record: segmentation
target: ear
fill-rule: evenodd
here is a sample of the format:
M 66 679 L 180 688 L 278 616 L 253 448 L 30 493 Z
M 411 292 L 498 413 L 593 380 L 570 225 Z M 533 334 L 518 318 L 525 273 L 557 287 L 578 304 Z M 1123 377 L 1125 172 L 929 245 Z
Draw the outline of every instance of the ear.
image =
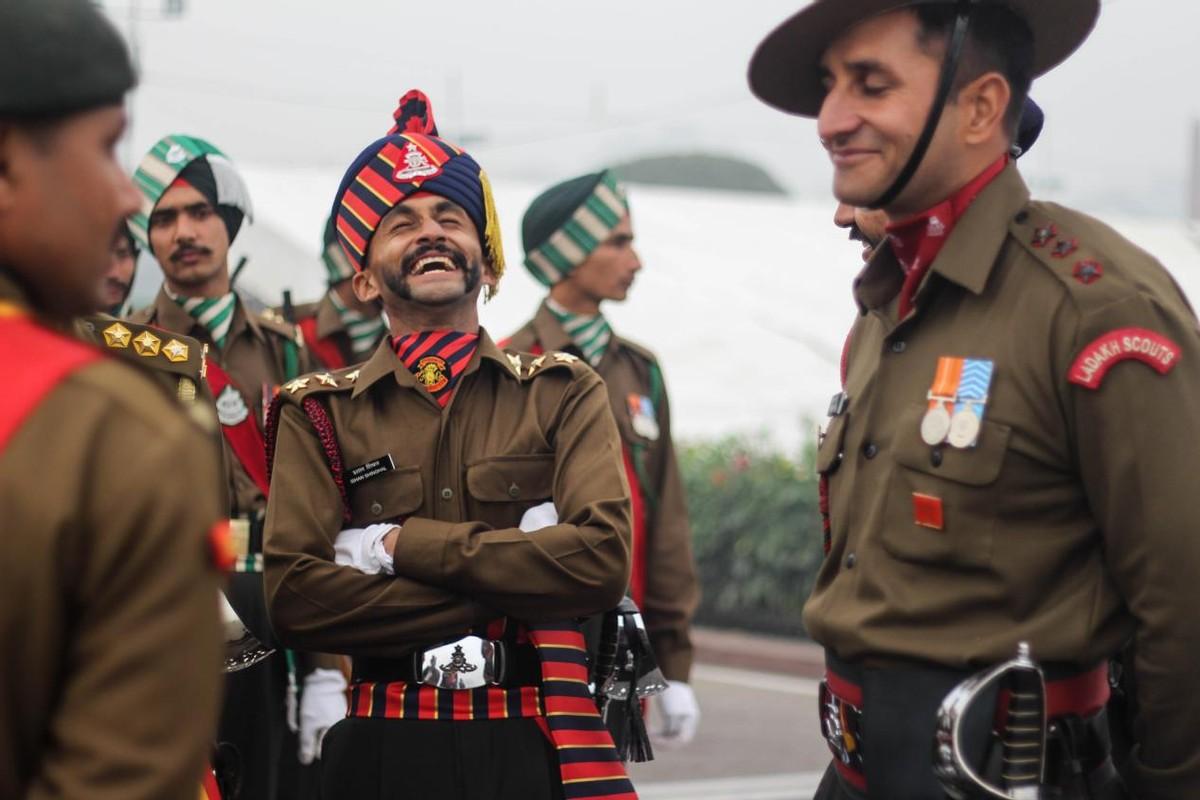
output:
M 959 101 L 963 111 L 962 122 L 963 126 L 962 133 L 964 143 L 971 145 L 985 144 L 998 136 L 1007 140 L 1010 134 L 1005 128 L 1006 112 L 1013 93 L 1008 82 L 1000 73 L 992 71 L 984 74 L 969 84 L 960 92 Z
M 15 186 L 13 181 L 12 166 L 14 147 L 15 129 L 12 124 L 0 121 L 0 210 L 6 210 L 12 207 L 15 201 Z
M 352 288 L 357 299 L 363 303 L 369 303 L 374 302 L 380 299 L 380 292 L 375 280 L 374 274 L 368 270 L 363 270 L 356 273 L 352 278 Z

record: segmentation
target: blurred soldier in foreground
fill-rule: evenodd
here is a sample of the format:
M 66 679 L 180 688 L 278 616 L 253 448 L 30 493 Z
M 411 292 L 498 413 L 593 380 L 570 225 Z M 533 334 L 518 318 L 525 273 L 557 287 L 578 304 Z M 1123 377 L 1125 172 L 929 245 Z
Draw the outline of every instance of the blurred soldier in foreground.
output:
M 229 601 L 257 638 L 270 645 L 273 641 L 262 591 L 262 526 L 269 487 L 262 427 L 264 412 L 279 385 L 313 366 L 293 326 L 253 313 L 231 288 L 228 261 L 229 247 L 252 210 L 248 190 L 231 162 L 214 145 L 195 137 L 174 134 L 159 141 L 144 158 L 133 179 L 142 193 L 142 207 L 129 223 L 135 235 L 151 252 L 163 268 L 164 283 L 153 305 L 132 315 L 131 320 L 193 337 L 208 346 L 207 378 L 225 442 L 225 465 L 237 561 L 228 592 Z M 239 787 L 231 797 L 275 800 L 281 771 L 290 786 L 297 765 L 296 745 L 283 749 L 290 731 L 306 718 L 307 749 L 314 752 L 320 732 L 344 713 L 344 682 L 335 660 L 279 652 L 261 663 L 228 676 L 216 767 L 224 783 Z M 300 706 L 325 709 L 321 725 Z
M 498 222 L 486 176 L 470 155 L 438 137 L 425 95 L 412 91 L 402 98 L 392 133 L 368 146 L 347 170 L 333 207 L 341 247 L 356 270 L 354 290 L 362 302 L 383 302 L 391 334 L 363 365 L 304 376 L 285 385 L 267 440 L 274 443 L 274 471 L 266 534 L 266 577 L 273 622 L 285 643 L 353 655 L 350 715 L 326 736 L 322 785 L 326 797 L 428 797 L 443 800 L 532 800 L 636 797 L 589 691 L 586 647 L 573 618 L 605 611 L 621 600 L 628 580 L 629 497 L 620 459 L 620 442 L 601 380 L 580 358 L 561 352 L 534 357 L 501 352 L 478 323 L 479 292 L 493 293 L 504 268 Z M 529 510 L 550 501 L 557 507 L 558 522 L 527 533 L 518 526 Z M 334 545 L 342 528 L 360 529 L 353 565 L 342 566 Z
M 293 321 L 302 333 L 305 344 L 316 361 L 327 369 L 337 369 L 363 361 L 372 353 L 387 333 L 387 328 L 378 303 L 362 303 L 355 295 L 352 287 L 353 267 L 342 250 L 331 220 L 326 226 L 323 238 L 322 261 L 327 271 L 328 290 L 319 301 L 283 310 L 283 316 Z
M 61 335 L 75 316 L 97 309 L 113 231 L 137 206 L 137 195 L 112 151 L 124 128 L 123 97 L 134 81 L 128 55 L 117 34 L 92 5 L 84 0 L 10 0 L 0 7 L 0 368 L 7 379 L 0 411 L 0 493 L 4 554 L 0 562 L 0 611 L 4 667 L 0 672 L 0 798 L 194 799 L 217 715 L 221 650 L 212 545 L 223 529 L 217 481 L 218 455 L 210 439 L 151 380 L 93 348 Z
M 632 495 L 633 531 L 631 594 L 642 611 L 658 663 L 670 683 L 667 691 L 655 699 L 654 738 L 663 743 L 686 744 L 694 737 L 699 721 L 699 707 L 688 681 L 693 656 L 688 627 L 700 593 L 692 553 L 688 513 L 671 433 L 669 403 L 659 363 L 651 351 L 614 333 L 600 310 L 602 301 L 623 302 L 642 264 L 633 246 L 634 233 L 625 190 L 610 171 L 567 180 L 545 191 L 531 203 L 522 222 L 526 266 L 534 277 L 551 290 L 534 317 L 502 346 L 535 355 L 558 349 L 584 358 L 604 380 L 622 440 L 623 459 Z
M 1086 38 L 1099 14 L 1099 0 L 936 2 L 817 0 L 766 38 L 751 61 L 750 84 L 758 96 L 781 110 L 818 119 L 818 133 L 834 164 L 834 194 L 843 204 L 884 210 L 889 233 L 854 284 L 859 311 L 847 349 L 845 390 L 836 396 L 816 464 L 829 483 L 827 556 L 804 614 L 805 628 L 827 649 L 821 724 L 836 758 L 817 797 L 903 800 L 967 796 L 1107 799 L 1127 796 L 1108 750 L 1109 660 L 1134 639 L 1138 715 L 1127 771 L 1132 797 L 1200 798 L 1200 700 L 1193 683 L 1200 664 L 1200 618 L 1193 612 L 1200 575 L 1200 541 L 1194 530 L 1200 507 L 1191 477 L 1200 469 L 1200 333 L 1188 303 L 1164 268 L 1102 223 L 1060 206 L 1032 201 L 1009 153 L 1030 81 L 1066 59 Z M 965 677 L 1013 658 L 1024 642 L 1041 669 L 1037 691 L 996 686 L 963 741 L 942 738 Z M 964 764 L 991 788 L 968 779 Z

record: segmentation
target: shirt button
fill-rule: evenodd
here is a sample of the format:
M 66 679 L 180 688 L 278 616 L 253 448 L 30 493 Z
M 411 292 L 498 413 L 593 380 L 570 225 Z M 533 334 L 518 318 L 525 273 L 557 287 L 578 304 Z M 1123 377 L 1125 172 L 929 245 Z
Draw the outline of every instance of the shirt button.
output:
M 878 455 L 879 449 L 874 443 L 867 443 L 863 448 L 863 454 L 868 459 L 873 459 Z
M 856 566 L 857 562 L 857 558 L 855 553 L 852 552 L 846 556 L 845 564 L 847 569 L 852 569 Z
M 441 489 L 441 498 L 446 501 L 452 500 L 454 496 L 454 493 L 452 489 L 448 487 Z
M 900 354 L 906 351 L 906 342 L 902 340 L 897 340 L 892 342 L 891 347 L 891 351 L 896 354 Z
M 510 497 L 514 499 L 518 498 L 520 494 L 520 490 L 518 486 L 514 483 L 508 488 L 507 492 Z
M 383 513 L 383 507 L 380 502 L 376 501 L 371 504 L 370 510 L 373 515 L 378 516 Z
M 1028 220 L 1029 216 L 1028 212 L 1021 210 L 1015 217 L 1015 221 L 1019 224 L 1023 224 Z
M 943 454 L 941 448 L 936 448 L 931 451 L 930 459 L 932 466 L 936 468 L 941 466 L 943 461 Z

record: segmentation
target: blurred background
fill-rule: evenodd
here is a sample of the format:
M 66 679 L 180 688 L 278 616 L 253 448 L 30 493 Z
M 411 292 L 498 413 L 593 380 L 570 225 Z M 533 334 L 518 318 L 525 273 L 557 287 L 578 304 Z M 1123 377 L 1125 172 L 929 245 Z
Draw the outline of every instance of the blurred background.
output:
M 521 266 L 519 221 L 527 203 L 550 183 L 605 166 L 616 167 L 629 183 L 637 242 L 644 266 L 627 303 L 605 309 L 617 331 L 658 351 L 665 369 L 693 516 L 696 549 L 705 589 L 696 684 L 708 715 L 697 743 L 637 772 L 643 798 L 783 798 L 807 796 L 828 756 L 815 732 L 815 652 L 804 644 L 798 614 L 821 556 L 811 455 L 817 424 L 838 384 L 837 362 L 853 313 L 849 284 L 860 266 L 860 248 L 832 225 L 831 171 L 811 121 L 781 115 L 757 102 L 746 88 L 746 65 L 756 42 L 801 5 L 801 0 L 755 0 L 751 3 L 613 0 L 599 5 L 540 0 L 469 0 L 433 5 L 364 0 L 106 0 L 100 3 L 134 45 L 142 80 L 129 105 L 132 123 L 121 153 L 131 170 L 154 141 L 171 132 L 207 138 L 229 155 L 248 178 L 257 216 L 235 244 L 234 259 L 248 259 L 237 286 L 259 303 L 278 306 L 285 288 L 301 303 L 324 290 L 319 240 L 341 173 L 362 147 L 388 130 L 397 97 L 414 86 L 430 95 L 442 135 L 469 149 L 493 178 L 511 267 L 498 297 L 481 311 L 484 324 L 496 338 L 510 333 L 532 314 L 543 293 Z M 1071 61 L 1036 83 L 1032 94 L 1047 112 L 1046 130 L 1020 167 L 1035 195 L 1098 215 L 1166 264 L 1192 298 L 1200 296 L 1200 101 L 1193 84 L 1200 71 L 1200 6 L 1185 0 L 1106 0 L 1097 31 Z M 149 302 L 161 279 L 153 260 L 142 258 L 134 306 Z

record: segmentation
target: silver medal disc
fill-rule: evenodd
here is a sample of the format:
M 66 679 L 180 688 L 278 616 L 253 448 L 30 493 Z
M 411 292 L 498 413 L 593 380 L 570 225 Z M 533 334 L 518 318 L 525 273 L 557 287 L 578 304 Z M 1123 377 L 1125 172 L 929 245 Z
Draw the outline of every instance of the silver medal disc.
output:
M 943 405 L 939 404 L 928 410 L 922 419 L 920 432 L 922 440 L 930 446 L 935 446 L 944 442 L 951 429 L 951 418 L 949 413 Z
M 948 439 L 952 446 L 958 448 L 967 448 L 974 445 L 980 432 L 981 425 L 979 417 L 972 411 L 964 409 L 957 412 L 951 421 Z

